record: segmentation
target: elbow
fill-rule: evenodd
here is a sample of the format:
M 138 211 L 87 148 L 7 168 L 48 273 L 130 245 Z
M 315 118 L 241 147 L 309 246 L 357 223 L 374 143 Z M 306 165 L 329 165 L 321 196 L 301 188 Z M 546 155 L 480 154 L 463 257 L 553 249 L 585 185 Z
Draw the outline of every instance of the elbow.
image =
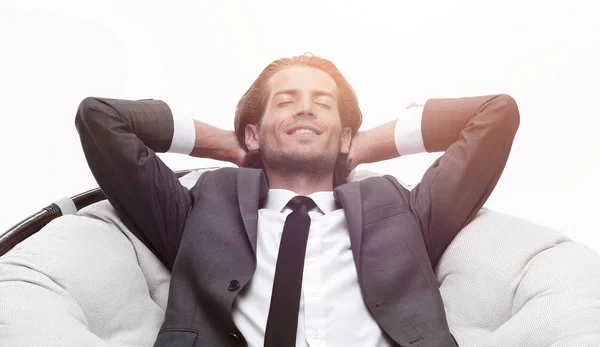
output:
M 91 124 L 93 124 L 92 120 L 97 116 L 104 107 L 106 107 L 104 103 L 99 98 L 95 97 L 87 97 L 81 101 L 78 107 L 75 118 L 75 124 L 77 131 L 81 133 L 83 129 L 84 130 L 89 128 Z
M 520 122 L 520 115 L 517 103 L 515 99 L 511 96 L 507 94 L 501 94 L 496 96 L 495 96 L 490 105 L 496 110 L 497 120 L 502 124 L 502 128 L 514 135 L 518 129 Z
M 81 101 L 78 107 L 76 115 L 76 120 L 89 117 L 90 115 L 94 113 L 93 111 L 98 109 L 98 107 L 102 105 L 98 97 L 87 97 Z

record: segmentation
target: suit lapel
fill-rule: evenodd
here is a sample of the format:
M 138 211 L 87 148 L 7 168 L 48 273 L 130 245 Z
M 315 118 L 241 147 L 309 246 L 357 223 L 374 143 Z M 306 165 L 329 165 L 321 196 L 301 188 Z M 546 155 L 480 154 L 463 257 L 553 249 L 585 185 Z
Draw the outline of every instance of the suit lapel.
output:
M 258 210 L 260 206 L 260 202 L 265 199 L 268 193 L 268 184 L 265 176 L 263 170 L 242 168 L 238 170 L 237 179 L 238 202 L 239 208 L 245 229 L 254 253 L 256 255 L 257 239 Z M 360 188 L 359 182 L 352 182 L 337 187 L 334 191 L 334 196 L 337 204 L 343 208 L 345 214 L 351 241 L 351 246 L 357 269 L 359 266 L 360 262 L 360 249 L 362 233 L 362 208 Z
M 360 258 L 360 251 L 362 232 L 362 202 L 359 182 L 352 182 L 337 187 L 334 191 L 334 196 L 337 204 L 343 208 L 346 218 L 351 242 L 351 246 L 356 266 L 359 270 Z
M 258 211 L 260 203 L 267 195 L 268 191 L 268 185 L 263 171 L 258 169 L 248 169 L 242 168 L 238 170 L 237 180 L 238 202 L 241 215 L 246 232 L 254 253 L 256 256 Z

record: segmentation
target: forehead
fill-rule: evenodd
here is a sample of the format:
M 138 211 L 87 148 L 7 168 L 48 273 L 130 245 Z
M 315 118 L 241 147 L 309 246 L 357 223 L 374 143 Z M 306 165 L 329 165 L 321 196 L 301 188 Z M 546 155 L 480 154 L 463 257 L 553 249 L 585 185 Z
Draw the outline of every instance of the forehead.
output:
M 304 66 L 292 66 L 283 69 L 274 74 L 268 81 L 269 92 L 271 96 L 275 93 L 282 90 L 298 89 L 299 90 L 310 90 L 328 92 L 334 95 L 337 95 L 337 85 L 331 76 L 325 72 L 316 68 Z

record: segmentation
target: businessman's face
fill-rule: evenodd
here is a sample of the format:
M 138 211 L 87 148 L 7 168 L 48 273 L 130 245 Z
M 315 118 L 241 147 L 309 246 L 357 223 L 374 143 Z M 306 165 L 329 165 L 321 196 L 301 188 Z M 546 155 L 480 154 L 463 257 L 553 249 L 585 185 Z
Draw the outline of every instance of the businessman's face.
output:
M 295 170 L 332 171 L 340 153 L 348 153 L 350 147 L 351 129 L 342 127 L 338 106 L 338 89 L 333 79 L 325 72 L 315 68 L 303 66 L 291 66 L 276 73 L 269 79 L 268 86 L 269 92 L 264 114 L 259 124 L 246 126 L 246 145 L 250 151 L 258 150 L 261 154 L 264 164 L 272 169 Z

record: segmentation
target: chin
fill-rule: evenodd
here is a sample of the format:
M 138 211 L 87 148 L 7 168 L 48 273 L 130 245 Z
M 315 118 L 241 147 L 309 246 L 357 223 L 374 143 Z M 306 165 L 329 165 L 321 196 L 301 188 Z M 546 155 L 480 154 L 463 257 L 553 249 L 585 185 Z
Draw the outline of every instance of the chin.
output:
M 280 151 L 276 153 L 272 152 L 265 156 L 263 156 L 263 159 L 272 169 L 288 171 L 292 170 L 296 172 L 318 171 L 321 172 L 332 171 L 336 164 L 337 156 L 333 156 L 322 153 L 318 153 L 314 151 L 306 151 L 292 151 L 286 152 Z

